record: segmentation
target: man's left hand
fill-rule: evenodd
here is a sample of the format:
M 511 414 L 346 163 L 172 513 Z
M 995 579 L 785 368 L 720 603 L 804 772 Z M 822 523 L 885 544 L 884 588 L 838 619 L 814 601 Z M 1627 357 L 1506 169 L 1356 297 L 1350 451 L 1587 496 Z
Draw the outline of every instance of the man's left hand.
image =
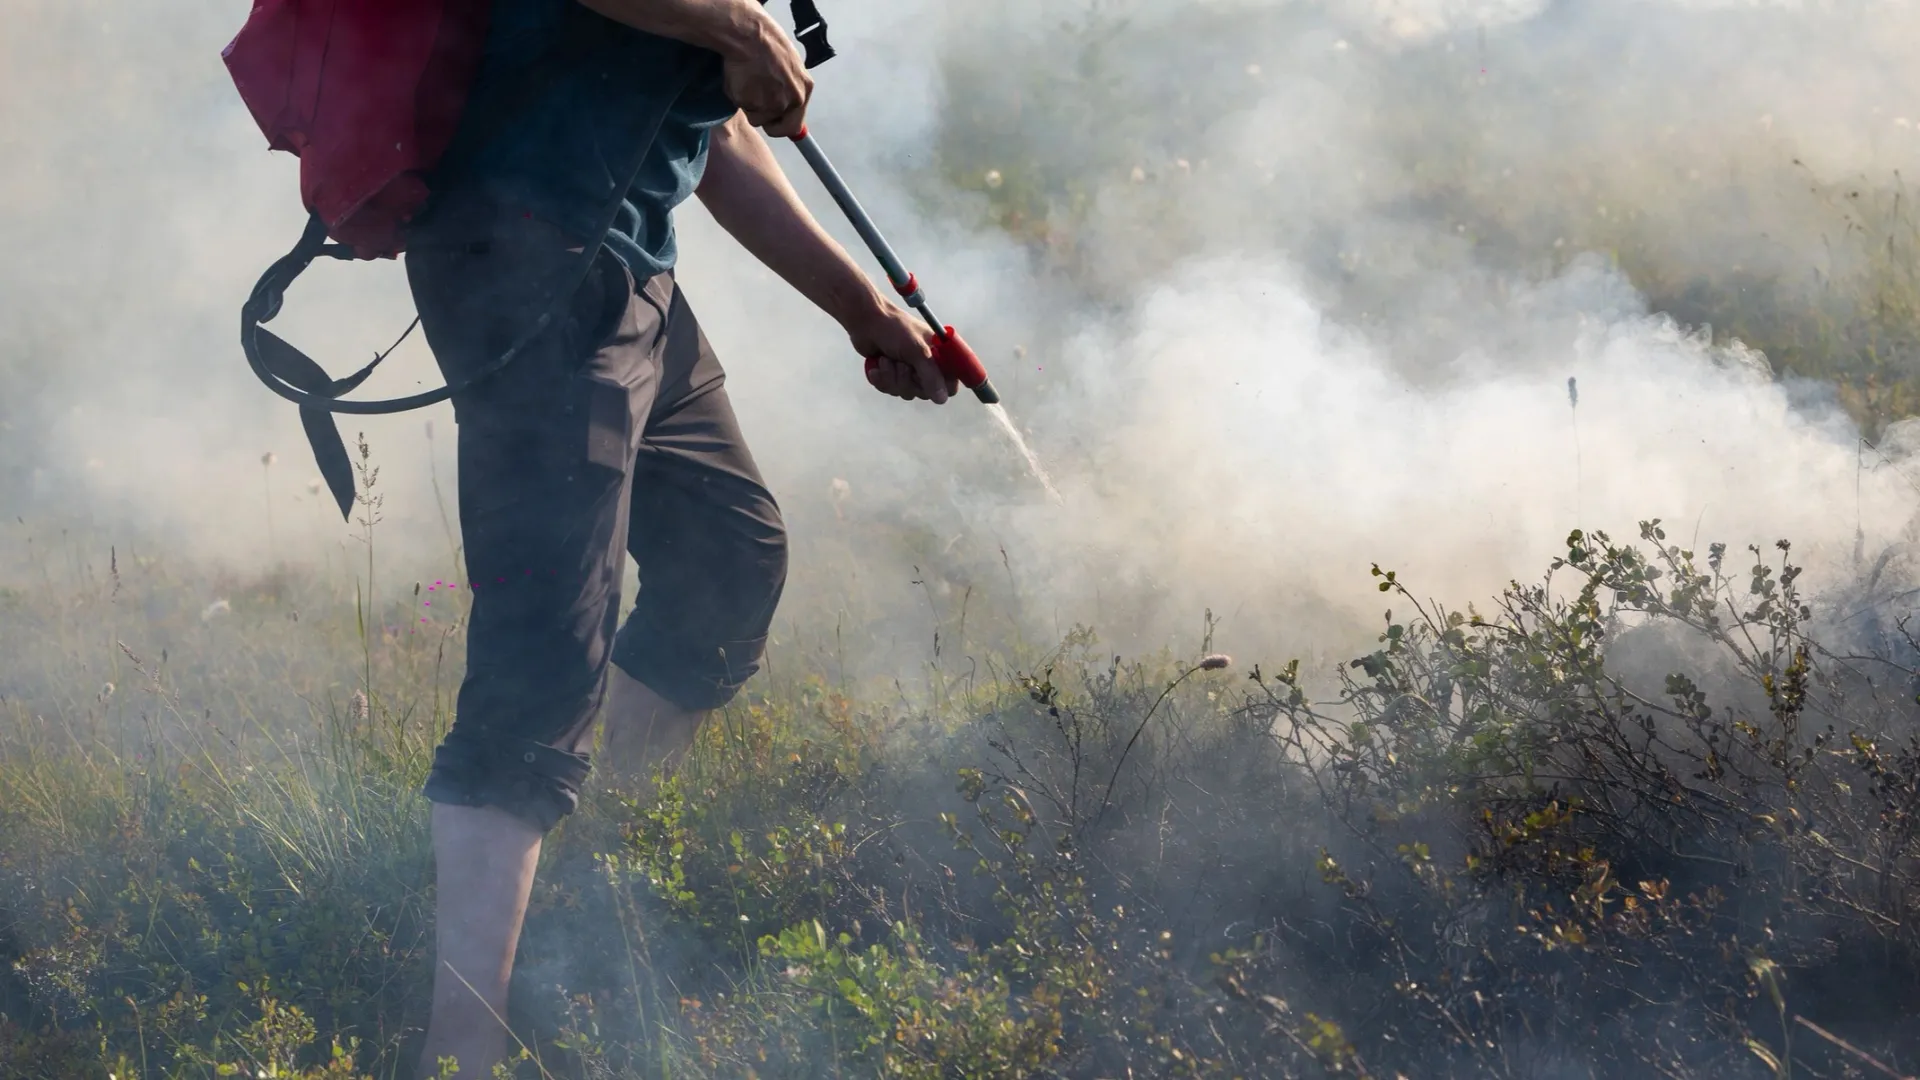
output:
M 868 380 L 881 392 L 907 400 L 928 400 L 941 405 L 958 392 L 958 381 L 942 374 L 931 357 L 932 331 L 915 317 L 889 301 L 877 312 L 844 324 L 853 346 L 861 356 L 876 360 Z

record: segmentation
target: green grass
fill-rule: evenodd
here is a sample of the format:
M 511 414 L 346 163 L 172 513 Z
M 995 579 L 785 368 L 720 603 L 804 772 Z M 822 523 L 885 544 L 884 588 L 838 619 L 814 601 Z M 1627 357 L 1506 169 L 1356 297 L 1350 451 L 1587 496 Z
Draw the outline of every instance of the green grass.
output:
M 1575 535 L 1548 588 L 1516 585 L 1480 614 L 1435 610 L 1384 569 L 1374 581 L 1395 609 L 1373 650 L 1319 683 L 1296 666 L 1223 671 L 1175 657 L 1113 658 L 1085 628 L 1047 652 L 980 653 L 970 679 L 934 675 L 920 706 L 861 701 L 790 643 L 750 694 L 709 727 L 684 771 L 641 796 L 597 789 L 548 846 L 513 991 L 523 1076 L 1536 1076 L 1576 1063 L 1598 1075 L 1748 1076 L 1760 1061 L 1813 1077 L 1914 1060 L 1920 941 L 1909 913 L 1920 898 L 1920 758 L 1910 642 L 1892 625 L 1877 656 L 1827 647 L 1787 552 L 1681 552 L 1651 523 L 1636 546 Z M 10 695 L 1 735 L 0 1072 L 19 1077 L 405 1076 L 425 1002 L 430 891 L 420 780 L 444 716 L 457 613 L 435 635 L 362 635 L 352 609 L 317 602 L 296 624 L 283 612 L 316 583 L 291 575 L 235 584 L 231 614 L 199 619 L 205 582 L 151 562 L 87 587 L 44 583 L 9 593 L 8 656 L 55 688 L 111 671 L 115 689 L 59 702 Z M 1685 639 L 1697 668 L 1648 678 L 1634 659 Z M 159 663 L 143 637 L 173 640 Z

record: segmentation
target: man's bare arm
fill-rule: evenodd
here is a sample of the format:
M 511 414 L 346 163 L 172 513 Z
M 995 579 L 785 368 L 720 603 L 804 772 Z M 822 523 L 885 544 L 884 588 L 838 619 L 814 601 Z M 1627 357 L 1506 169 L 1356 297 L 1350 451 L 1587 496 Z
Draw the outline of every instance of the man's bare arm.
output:
M 873 378 L 878 389 L 899 396 L 944 402 L 958 387 L 940 374 L 931 361 L 930 331 L 883 294 L 840 245 L 819 226 L 787 179 L 766 140 L 738 114 L 713 133 L 708 164 L 697 194 L 714 218 L 755 257 L 843 326 L 861 356 L 886 358 Z
M 608 18 L 646 32 L 678 40 L 718 53 L 724 60 L 724 90 L 754 126 L 764 127 L 774 137 L 788 137 L 801 128 L 813 85 L 798 48 L 781 26 L 754 0 L 579 0 L 584 6 Z
M 766 141 L 737 115 L 713 132 L 708 163 L 697 194 L 714 218 L 748 250 L 822 310 L 844 324 L 869 315 L 887 303 L 870 278 L 858 268 L 845 250 L 818 225 L 781 169 Z
M 725 62 L 725 93 L 742 111 L 714 132 L 708 164 L 698 194 L 716 220 L 750 252 L 843 326 L 856 350 L 864 357 L 882 358 L 871 379 L 879 390 L 897 396 L 943 402 L 957 390 L 957 383 L 942 376 L 932 362 L 927 329 L 881 294 L 841 247 L 820 228 L 792 188 L 757 127 L 778 138 L 800 131 L 813 85 L 796 44 L 755 0 L 578 0 L 586 7 L 627 26 L 715 51 Z

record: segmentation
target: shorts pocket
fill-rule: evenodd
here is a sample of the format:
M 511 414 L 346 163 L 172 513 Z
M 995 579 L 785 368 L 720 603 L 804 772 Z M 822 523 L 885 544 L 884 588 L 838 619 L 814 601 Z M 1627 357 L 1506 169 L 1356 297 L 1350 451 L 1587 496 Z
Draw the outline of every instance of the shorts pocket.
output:
M 596 376 L 583 376 L 580 380 L 583 386 L 586 427 L 586 460 L 592 464 L 602 466 L 623 474 L 629 469 L 635 448 L 633 444 L 634 424 L 631 390 L 620 383 Z

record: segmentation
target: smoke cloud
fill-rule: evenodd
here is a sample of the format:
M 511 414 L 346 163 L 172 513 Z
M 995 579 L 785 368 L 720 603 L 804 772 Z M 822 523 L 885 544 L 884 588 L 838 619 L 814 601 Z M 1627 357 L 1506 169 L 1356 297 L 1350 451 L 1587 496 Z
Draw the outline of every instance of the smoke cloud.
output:
M 842 335 L 736 248 L 694 205 L 682 212 L 682 281 L 725 363 L 750 440 L 796 532 L 795 580 L 784 615 L 796 627 L 860 626 L 865 669 L 880 675 L 924 658 L 932 618 L 968 602 L 999 608 L 1037 636 L 1089 622 L 1119 648 L 1194 647 L 1211 608 L 1223 647 L 1256 656 L 1345 650 L 1379 614 L 1366 574 L 1375 561 L 1458 605 L 1540 570 L 1575 526 L 1632 536 L 1636 520 L 1660 516 L 1675 539 L 1764 544 L 1786 536 L 1819 571 L 1909 540 L 1916 480 L 1899 431 L 1872 454 L 1827 393 L 1770 376 L 1766 359 L 1735 340 L 1655 312 L 1635 281 L 1752 280 L 1755 305 L 1814 298 L 1869 257 L 1830 195 L 1838 184 L 1883 194 L 1920 160 L 1920 15 L 1908 3 L 1702 0 L 1076 0 L 1052 4 L 841 1 L 827 9 L 843 58 L 821 70 L 812 127 L 951 320 L 979 349 L 1066 498 L 1052 505 L 971 401 L 910 408 L 868 393 Z M 317 558 L 343 531 L 306 487 L 311 471 L 293 410 L 251 381 L 231 331 L 246 288 L 301 227 L 292 163 L 266 153 L 218 63 L 244 4 L 0 1 L 0 243 L 2 497 L 26 511 L 152 532 L 211 558 L 264 563 L 269 504 L 280 558 Z M 398 266 L 322 266 L 302 281 L 277 328 L 343 372 L 387 345 L 411 315 Z M 374 448 L 397 558 L 446 557 L 427 463 L 449 484 L 454 427 L 445 409 L 357 424 Z M 437 379 L 417 342 L 362 392 L 387 396 Z M 781 154 L 821 218 L 860 251 L 796 154 Z

